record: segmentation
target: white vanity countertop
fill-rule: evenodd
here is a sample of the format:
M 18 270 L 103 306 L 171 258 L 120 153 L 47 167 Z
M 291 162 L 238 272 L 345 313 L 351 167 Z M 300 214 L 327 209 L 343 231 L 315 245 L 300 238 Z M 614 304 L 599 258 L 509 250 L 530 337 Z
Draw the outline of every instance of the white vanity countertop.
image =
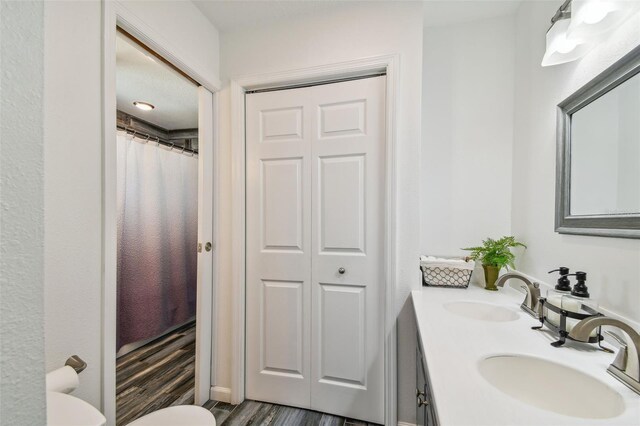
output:
M 418 329 L 432 387 L 440 426 L 465 425 L 640 425 L 640 397 L 605 371 L 616 355 L 599 350 L 593 345 L 578 344 L 568 341 L 563 348 L 554 348 L 549 344 L 555 340 L 548 332 L 530 330 L 540 323 L 519 308 L 525 294 L 507 286 L 495 293 L 473 285 L 466 289 L 423 287 L 412 292 L 412 296 Z M 620 416 L 606 419 L 594 419 L 571 417 L 537 408 L 512 397 L 495 388 L 480 375 L 477 366 L 482 359 L 497 354 L 522 354 L 546 359 L 578 370 L 595 378 L 608 385 L 622 396 L 626 409 Z M 496 322 L 467 318 L 448 311 L 443 305 L 453 301 L 474 301 L 496 304 L 512 310 L 520 316 L 516 321 Z M 598 401 L 590 400 L 583 403 L 597 405 Z

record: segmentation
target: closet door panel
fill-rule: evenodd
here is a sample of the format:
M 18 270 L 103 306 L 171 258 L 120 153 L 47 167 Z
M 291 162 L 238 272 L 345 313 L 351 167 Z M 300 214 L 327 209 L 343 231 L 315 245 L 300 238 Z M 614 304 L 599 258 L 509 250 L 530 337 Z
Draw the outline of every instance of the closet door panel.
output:
M 303 283 L 291 281 L 273 281 L 263 280 L 261 290 L 260 299 L 262 303 L 260 307 L 261 315 L 260 334 L 260 372 L 276 375 L 288 374 L 303 379 L 303 355 L 304 351 L 303 342 Z M 282 350 L 282 348 L 289 348 L 289 350 Z
M 383 359 L 384 349 L 383 286 L 384 186 L 385 118 L 384 109 L 385 77 L 376 77 L 313 87 L 313 99 L 316 119 L 312 123 L 312 276 L 311 408 L 315 410 L 378 423 L 384 422 L 384 380 Z
M 246 398 L 303 407 L 310 406 L 310 312 L 311 286 L 310 177 L 310 107 L 303 96 L 294 96 L 288 90 L 246 95 L 247 190 L 246 195 L 247 218 L 246 239 L 247 254 L 246 273 Z
M 302 158 L 289 158 L 287 159 L 269 159 L 260 161 L 260 184 L 261 188 L 260 201 L 260 206 L 262 246 L 262 251 L 271 250 L 286 252 L 302 252 L 303 233 L 302 178 Z
M 341 253 L 364 254 L 365 246 L 365 154 L 352 155 L 320 157 L 318 169 L 319 175 L 319 224 L 320 230 L 319 235 L 320 253 Z
M 291 107 L 267 109 L 260 112 L 260 138 L 261 142 L 271 142 L 294 141 L 303 142 L 303 125 L 302 120 L 304 111 L 302 106 L 295 106 Z
M 363 135 L 365 131 L 366 105 L 366 100 L 353 100 L 342 102 L 319 105 L 319 139 L 323 139 L 357 135 Z
M 366 326 L 366 287 L 355 285 L 335 285 L 320 283 L 320 315 L 322 322 L 319 326 L 320 333 L 319 337 L 321 352 L 317 360 L 319 371 L 319 381 L 326 383 L 342 386 L 361 387 L 365 386 L 366 378 L 366 338 L 365 334 Z

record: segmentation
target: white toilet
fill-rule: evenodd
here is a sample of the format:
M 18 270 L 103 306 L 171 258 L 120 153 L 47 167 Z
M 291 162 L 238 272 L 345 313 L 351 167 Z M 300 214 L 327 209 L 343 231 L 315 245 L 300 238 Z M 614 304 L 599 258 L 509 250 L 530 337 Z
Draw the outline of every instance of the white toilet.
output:
M 202 407 L 189 405 L 183 405 L 164 408 L 144 416 L 128 424 L 127 426 L 176 426 L 180 425 L 189 426 L 216 426 L 216 422 L 212 413 L 208 410 Z
M 70 366 L 66 366 L 47 375 L 47 426 L 102 426 L 106 425 L 106 419 L 102 413 L 90 404 L 76 397 L 66 394 L 76 388 L 78 383 L 77 375 Z M 203 407 L 187 405 L 164 408 L 144 416 L 128 424 L 128 426 L 216 426 L 216 420 L 212 413 Z M 56 381 L 56 376 L 64 378 Z M 71 378 L 66 381 L 65 376 Z
M 47 391 L 47 426 L 104 426 L 106 423 L 106 419 L 102 413 L 90 404 L 76 397 L 64 393 Z
M 74 396 L 58 392 L 47 392 L 47 426 L 102 426 L 106 425 L 106 419 L 102 413 L 90 404 Z M 127 426 L 216 426 L 216 422 L 212 413 L 203 407 L 187 405 L 164 408 L 144 416 L 128 424 Z

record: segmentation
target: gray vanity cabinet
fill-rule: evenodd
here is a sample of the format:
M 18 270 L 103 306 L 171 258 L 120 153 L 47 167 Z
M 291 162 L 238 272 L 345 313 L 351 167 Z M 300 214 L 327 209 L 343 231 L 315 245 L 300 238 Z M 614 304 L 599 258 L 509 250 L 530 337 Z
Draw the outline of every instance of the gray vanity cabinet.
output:
M 420 336 L 418 336 L 416 348 L 416 394 L 417 426 L 438 426 L 437 416 L 432 391 L 429 382 L 428 372 L 421 345 Z

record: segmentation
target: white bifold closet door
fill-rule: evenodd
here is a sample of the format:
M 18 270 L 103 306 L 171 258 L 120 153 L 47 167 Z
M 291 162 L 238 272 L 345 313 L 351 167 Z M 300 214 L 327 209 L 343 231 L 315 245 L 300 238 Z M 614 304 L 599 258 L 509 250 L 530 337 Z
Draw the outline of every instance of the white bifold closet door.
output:
M 384 226 L 385 76 L 308 87 L 250 94 L 246 96 L 247 209 L 246 398 L 301 407 L 379 423 L 384 423 L 384 366 L 383 251 Z

